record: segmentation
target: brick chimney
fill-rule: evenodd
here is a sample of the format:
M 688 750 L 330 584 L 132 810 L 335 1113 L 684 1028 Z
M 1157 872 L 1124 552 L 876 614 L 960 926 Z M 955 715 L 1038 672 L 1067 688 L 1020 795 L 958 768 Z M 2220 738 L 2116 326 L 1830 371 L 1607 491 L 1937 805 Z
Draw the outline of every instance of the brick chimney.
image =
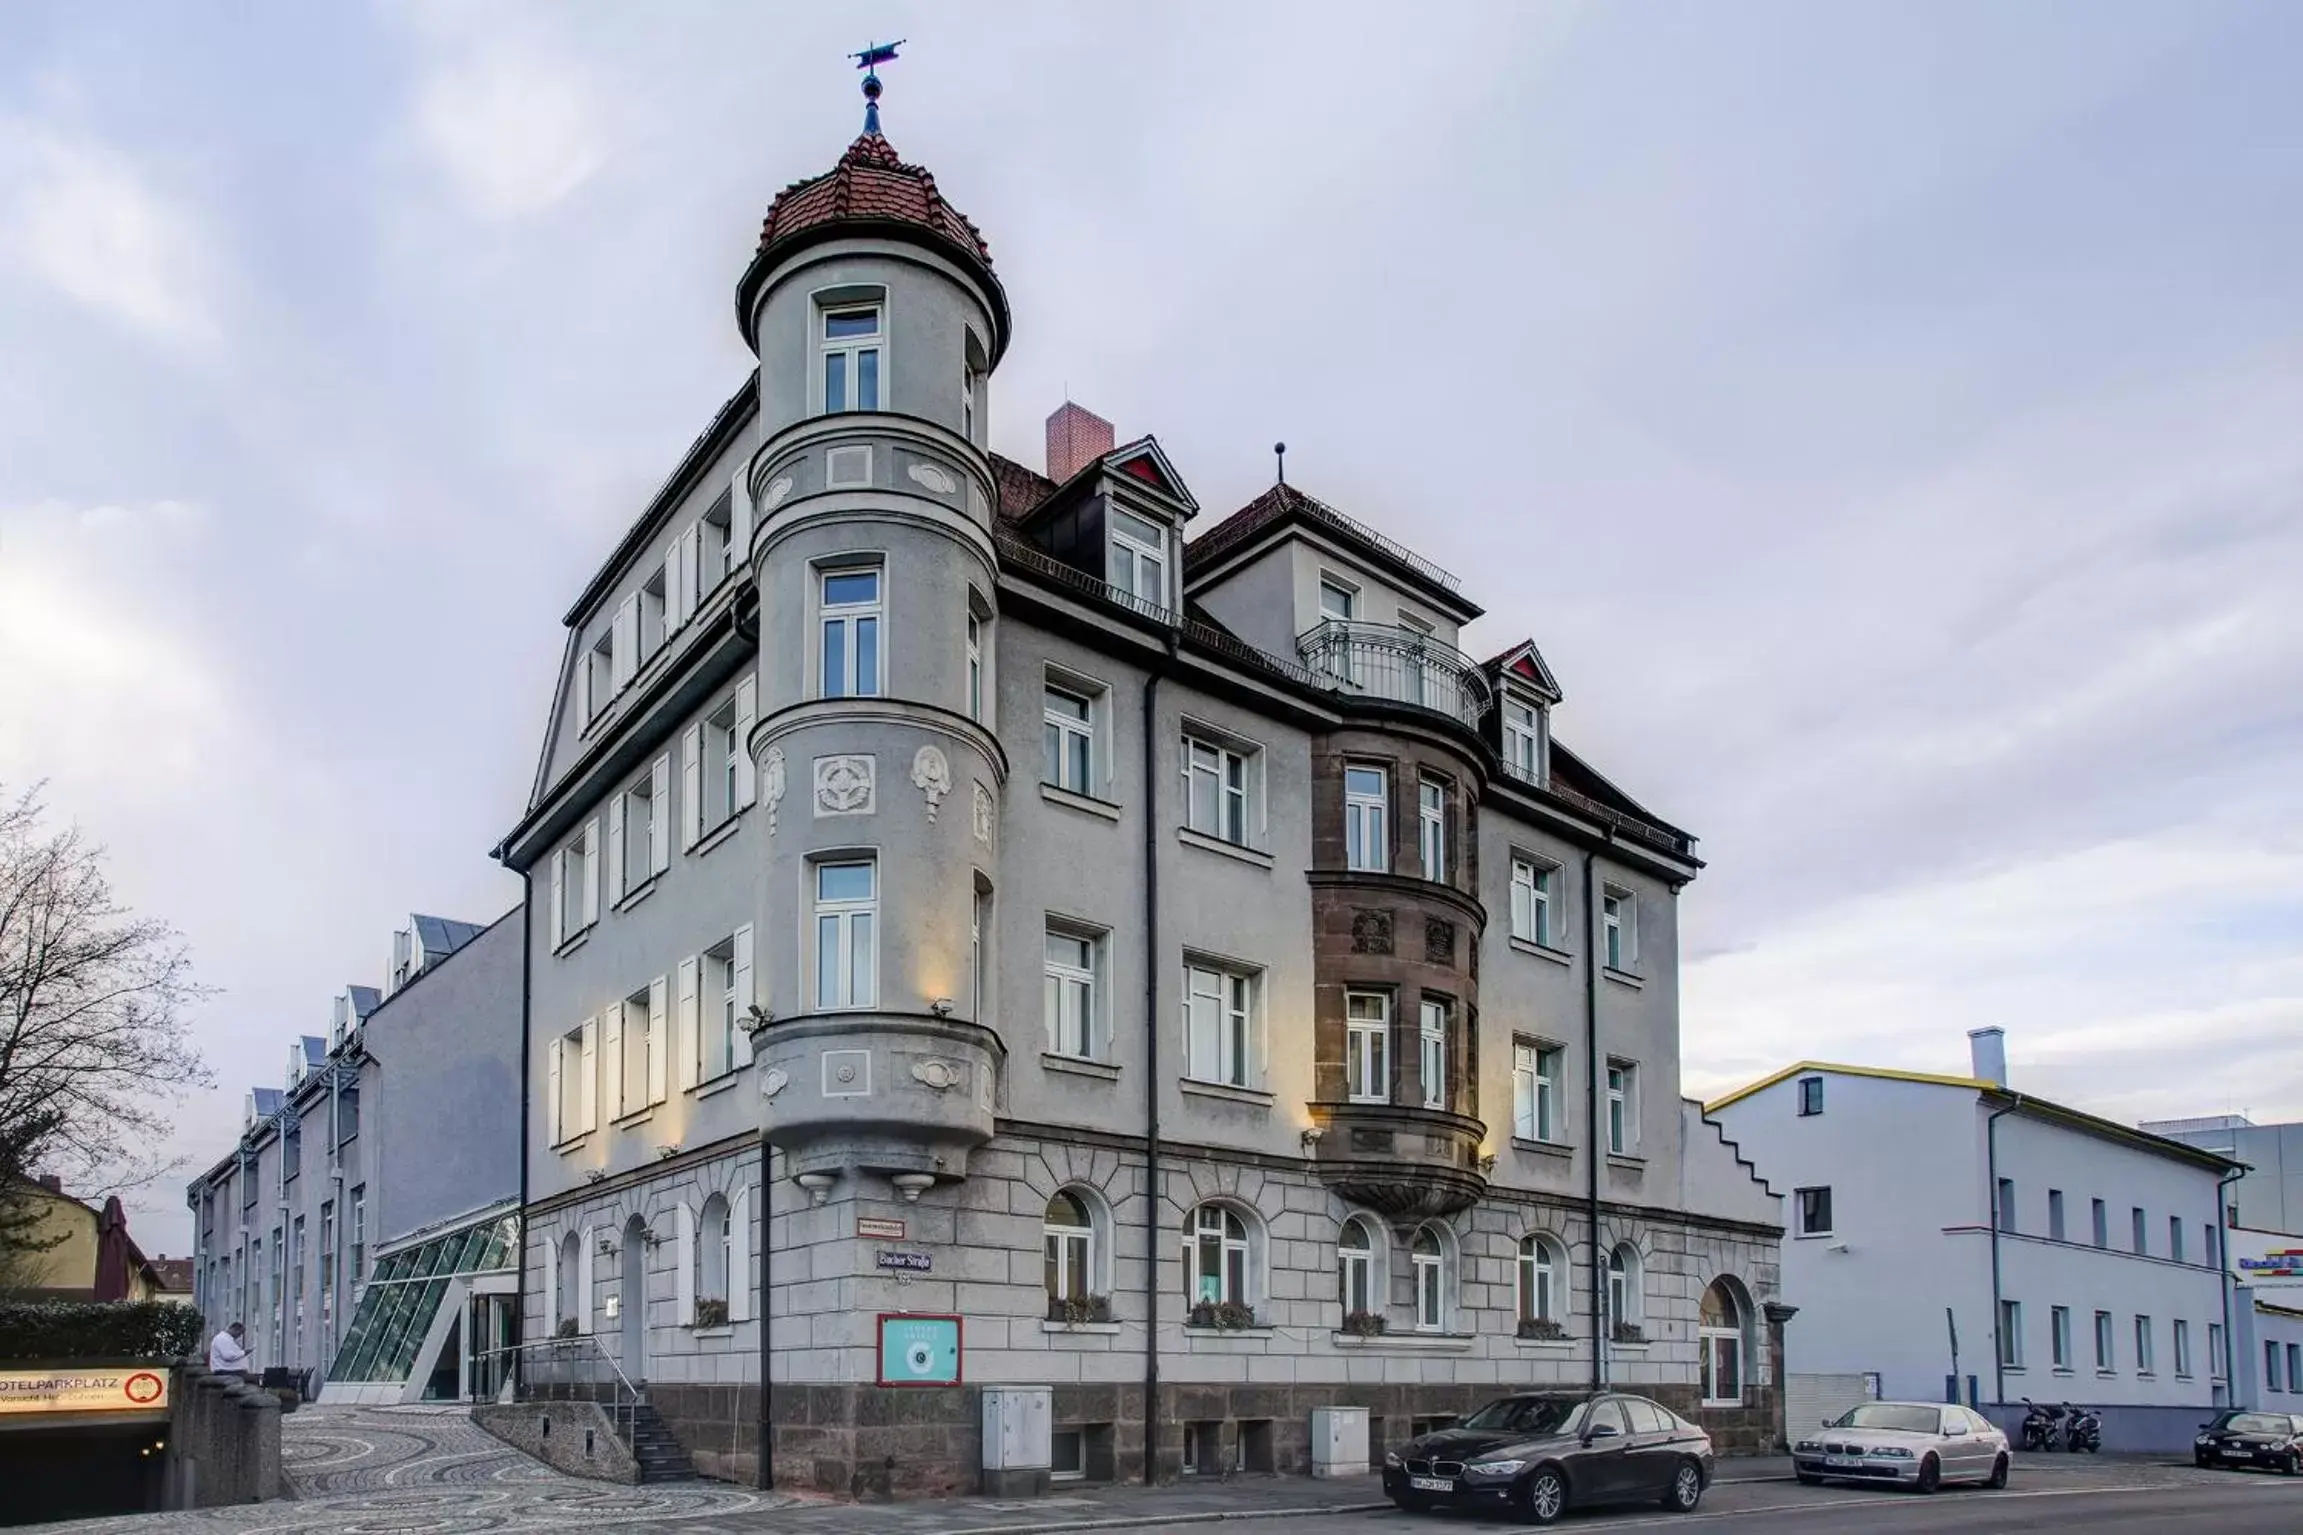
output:
M 1112 451 L 1116 441 L 1113 424 L 1067 400 L 1046 422 L 1045 474 L 1060 485 L 1088 463 Z
M 34 1181 L 41 1187 L 50 1192 L 61 1195 L 63 1191 L 60 1175 L 50 1174 L 44 1174 L 36 1177 Z

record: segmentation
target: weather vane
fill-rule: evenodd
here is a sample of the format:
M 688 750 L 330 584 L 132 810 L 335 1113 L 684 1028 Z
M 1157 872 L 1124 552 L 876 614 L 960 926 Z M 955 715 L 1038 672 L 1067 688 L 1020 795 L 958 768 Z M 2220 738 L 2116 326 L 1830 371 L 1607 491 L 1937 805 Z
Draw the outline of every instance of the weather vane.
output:
M 887 45 L 874 43 L 861 52 L 848 55 L 857 61 L 857 67 L 866 71 L 861 90 L 866 99 L 865 130 L 866 135 L 877 135 L 881 132 L 878 115 L 878 101 L 883 87 L 876 73 L 875 65 L 897 59 L 897 50 L 909 40 L 900 39 Z

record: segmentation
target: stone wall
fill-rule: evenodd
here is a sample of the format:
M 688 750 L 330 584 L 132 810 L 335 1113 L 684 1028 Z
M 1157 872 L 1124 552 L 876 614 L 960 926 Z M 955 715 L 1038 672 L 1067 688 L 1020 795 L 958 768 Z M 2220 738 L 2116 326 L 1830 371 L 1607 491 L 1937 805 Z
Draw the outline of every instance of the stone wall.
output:
M 476 1406 L 471 1414 L 474 1424 L 504 1442 L 568 1475 L 635 1485 L 639 1479 L 638 1465 L 607 1411 L 599 1403 L 584 1401 L 544 1401 Z
M 217 1375 L 186 1366 L 176 1371 L 171 1386 L 172 1414 L 169 1434 L 173 1507 L 206 1508 L 266 1501 L 283 1496 L 280 1441 L 280 1403 L 277 1394 L 252 1386 L 236 1376 Z

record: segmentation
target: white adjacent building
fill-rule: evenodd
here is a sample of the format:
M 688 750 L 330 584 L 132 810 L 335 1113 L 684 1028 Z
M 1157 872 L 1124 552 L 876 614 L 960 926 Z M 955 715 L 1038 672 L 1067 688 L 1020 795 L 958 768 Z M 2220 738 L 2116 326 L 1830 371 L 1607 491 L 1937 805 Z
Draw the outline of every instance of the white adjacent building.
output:
M 1706 1109 L 1788 1204 L 1781 1291 L 1799 1313 L 1787 1331 L 1785 1369 L 1793 1384 L 1807 1376 L 1873 1377 L 1885 1398 L 1943 1400 L 1955 1392 L 2013 1430 L 2025 1399 L 2078 1403 L 2104 1410 L 2106 1449 L 2186 1448 L 2203 1413 L 2229 1400 L 2231 1324 L 2223 1278 L 2226 1243 L 2220 1188 L 2239 1168 L 2226 1157 L 2026 1094 L 2008 1085 L 2001 1029 L 1971 1030 L 1971 1073 L 1961 1077 L 1802 1061 L 1724 1097 Z

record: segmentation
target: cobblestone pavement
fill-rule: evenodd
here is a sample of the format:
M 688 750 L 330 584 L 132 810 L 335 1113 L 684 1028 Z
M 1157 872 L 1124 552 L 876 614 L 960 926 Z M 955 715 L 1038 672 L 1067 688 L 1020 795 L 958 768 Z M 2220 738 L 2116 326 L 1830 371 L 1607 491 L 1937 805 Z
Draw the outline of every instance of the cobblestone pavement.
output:
M 762 1512 L 795 1500 L 706 1481 L 637 1487 L 570 1477 L 536 1462 L 477 1428 L 461 1408 L 335 1408 L 306 1406 L 282 1419 L 282 1458 L 294 1500 L 184 1512 L 127 1516 L 24 1527 L 48 1535 L 295 1535 L 306 1531 L 340 1535 L 480 1535 L 652 1522 L 672 1527 L 694 1520 Z

